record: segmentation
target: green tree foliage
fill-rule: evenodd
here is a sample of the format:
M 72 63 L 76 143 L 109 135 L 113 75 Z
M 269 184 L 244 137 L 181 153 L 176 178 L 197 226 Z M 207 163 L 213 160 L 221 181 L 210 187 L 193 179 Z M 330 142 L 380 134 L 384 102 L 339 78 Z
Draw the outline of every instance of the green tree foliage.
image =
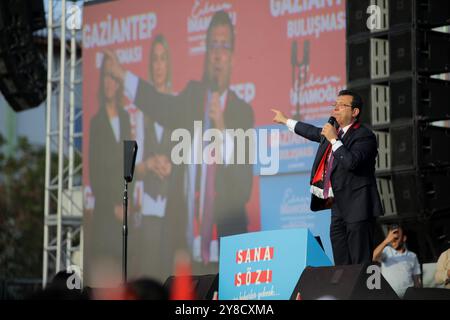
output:
M 42 274 L 43 228 L 44 196 L 45 166 L 45 148 L 31 145 L 26 138 L 19 138 L 15 155 L 7 158 L 1 150 L 4 149 L 5 141 L 0 134 L 0 278 L 8 279 L 19 278 L 39 278 Z

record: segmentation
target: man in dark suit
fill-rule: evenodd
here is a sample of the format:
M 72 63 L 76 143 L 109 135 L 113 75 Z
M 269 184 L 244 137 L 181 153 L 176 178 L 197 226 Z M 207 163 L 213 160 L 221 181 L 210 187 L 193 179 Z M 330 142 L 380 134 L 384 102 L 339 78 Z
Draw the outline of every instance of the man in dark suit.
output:
M 289 119 L 279 111 L 274 109 L 275 114 L 274 121 L 288 126 L 290 130 L 312 141 L 320 142 L 311 173 L 311 210 L 316 211 L 331 208 L 331 217 L 330 236 L 332 244 L 335 265 L 356 264 L 371 262 L 373 245 L 374 218 L 383 214 L 376 183 L 375 174 L 375 164 L 377 153 L 377 143 L 376 138 L 372 131 L 361 125 L 358 119 L 363 105 L 362 100 L 359 95 L 349 90 L 341 90 L 337 97 L 332 114 L 336 120 L 339 131 L 328 122 L 322 129 L 303 122 Z M 327 139 L 321 142 L 321 136 Z
M 205 67 L 202 81 L 190 81 L 185 89 L 176 96 L 161 94 L 150 84 L 125 71 L 111 52 L 105 53 L 115 60 L 114 73 L 116 77 L 125 80 L 127 96 L 140 108 L 143 104 L 150 106 L 142 109 L 142 111 L 165 127 L 173 129 L 186 128 L 194 138 L 194 121 L 202 121 L 203 129 L 214 128 L 222 131 L 226 147 L 221 155 L 224 163 L 212 165 L 188 165 L 185 171 L 189 172 L 187 199 L 189 206 L 194 208 L 194 217 L 190 216 L 188 228 L 198 230 L 197 238 L 201 236 L 201 260 L 206 263 L 211 260 L 210 253 L 207 253 L 212 233 L 217 233 L 216 237 L 245 233 L 247 228 L 246 204 L 250 196 L 252 184 L 252 166 L 248 161 L 244 164 L 238 164 L 234 161 L 238 145 L 231 136 L 225 133 L 225 129 L 241 129 L 246 130 L 253 127 L 254 119 L 252 107 L 241 99 L 229 88 L 233 58 L 234 44 L 234 28 L 227 13 L 221 11 L 214 13 L 207 31 L 205 63 Z M 200 142 L 193 141 L 193 150 L 195 154 Z M 247 147 L 244 153 L 248 156 L 251 148 Z

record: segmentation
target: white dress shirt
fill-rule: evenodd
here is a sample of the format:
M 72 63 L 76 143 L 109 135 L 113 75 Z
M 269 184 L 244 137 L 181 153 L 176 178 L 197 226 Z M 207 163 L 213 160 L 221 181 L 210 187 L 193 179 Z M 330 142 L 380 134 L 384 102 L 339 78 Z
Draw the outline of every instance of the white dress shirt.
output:
M 311 185 L 310 190 L 311 193 L 322 199 L 324 199 L 323 190 L 315 186 Z M 295 132 L 295 127 L 298 121 L 292 119 L 288 119 L 286 125 L 291 132 Z M 332 149 L 333 153 L 339 148 L 344 145 L 343 144 L 340 140 L 338 140 L 333 144 L 332 145 Z M 342 133 L 341 138 L 345 135 L 348 130 L 353 124 L 353 122 L 343 128 L 342 129 Z M 328 194 L 329 197 L 334 197 L 334 196 L 331 184 L 330 183 L 330 188 Z

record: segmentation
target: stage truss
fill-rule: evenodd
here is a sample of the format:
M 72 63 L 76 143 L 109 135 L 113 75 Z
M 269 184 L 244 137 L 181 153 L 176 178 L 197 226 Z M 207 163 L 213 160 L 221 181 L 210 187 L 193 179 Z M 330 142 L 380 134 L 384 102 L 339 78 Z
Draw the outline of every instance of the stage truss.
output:
M 84 1 L 47 0 L 47 68 L 46 133 L 44 226 L 43 263 L 42 285 L 46 285 L 58 271 L 69 269 L 82 272 L 83 258 L 83 233 L 82 224 L 83 202 L 81 177 L 82 169 L 81 145 L 82 131 L 81 122 L 82 113 L 81 102 L 81 12 Z

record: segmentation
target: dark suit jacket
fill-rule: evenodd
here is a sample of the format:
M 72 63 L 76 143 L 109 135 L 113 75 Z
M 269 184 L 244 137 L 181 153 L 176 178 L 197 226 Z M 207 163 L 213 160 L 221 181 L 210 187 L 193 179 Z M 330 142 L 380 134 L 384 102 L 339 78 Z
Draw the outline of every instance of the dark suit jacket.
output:
M 193 138 L 194 121 L 204 121 L 204 107 L 208 88 L 203 83 L 196 81 L 190 81 L 185 89 L 178 96 L 167 95 L 159 93 L 147 82 L 140 80 L 134 104 L 142 109 L 144 113 L 170 130 L 181 128 L 189 130 Z M 229 165 L 219 165 L 216 172 L 216 199 L 214 205 L 214 218 L 220 236 L 247 232 L 247 222 L 245 205 L 249 199 L 252 186 L 252 164 L 231 164 Z M 224 115 L 225 124 L 227 129 L 241 128 L 245 130 L 253 127 L 254 122 L 253 111 L 250 105 L 239 98 L 233 91 L 229 90 Z M 235 140 L 235 158 L 236 160 L 237 144 Z
M 145 145 L 143 158 L 146 159 L 157 154 L 166 155 L 170 159 L 172 143 L 170 140 L 170 132 L 164 127 L 161 142 L 158 142 L 157 136 L 155 130 L 155 122 L 145 116 L 145 123 L 144 128 L 145 136 L 144 143 Z M 144 191 L 155 199 L 159 195 L 163 197 L 168 197 L 168 191 L 170 176 L 163 180 L 161 180 L 154 172 L 148 172 L 144 178 Z
M 376 138 L 372 131 L 356 122 L 356 124 L 350 128 L 342 138 L 343 145 L 334 152 L 334 159 L 331 176 L 331 183 L 334 195 L 334 206 L 345 221 L 349 223 L 366 220 L 383 214 L 382 208 L 377 189 L 375 174 L 375 164 L 377 153 L 377 145 Z M 312 141 L 320 142 L 322 129 L 302 122 L 298 122 L 295 128 L 296 133 Z M 330 142 L 326 141 L 322 144 L 320 144 L 313 165 L 311 175 L 311 183 L 318 166 Z M 324 200 L 312 195 L 311 206 L 311 211 L 317 211 L 324 208 Z M 332 209 L 332 213 L 336 215 L 336 210 Z
M 142 227 L 135 232 L 139 242 L 135 242 L 147 246 L 145 254 L 142 254 L 142 246 L 136 246 L 136 255 L 138 267 L 144 275 L 151 275 L 161 279 L 165 279 L 170 276 L 173 268 L 175 255 L 178 250 L 186 250 L 187 246 L 185 232 L 186 234 L 187 216 L 179 213 L 187 211 L 184 194 L 180 191 L 184 181 L 184 171 L 177 166 L 172 165 L 171 175 L 162 180 L 149 170 L 143 178 L 144 184 L 144 191 L 155 199 L 158 195 L 167 198 L 166 206 L 163 218 L 148 216 L 142 216 Z M 170 140 L 171 130 L 165 127 L 162 135 L 162 139 L 159 143 L 157 137 L 155 130 L 155 121 L 146 116 L 144 128 L 145 135 L 144 144 L 144 159 L 157 154 L 164 154 L 170 159 L 172 147 L 175 143 Z M 142 110 L 150 106 L 142 106 Z M 154 259 L 156 255 L 159 259 Z
M 105 109 L 101 108 L 98 112 L 92 119 L 90 123 L 89 164 L 89 172 L 91 188 L 95 198 L 95 206 L 92 225 L 93 229 L 91 234 L 92 238 L 90 245 L 96 254 L 102 255 L 107 254 L 112 254 L 120 258 L 121 246 L 121 222 L 114 216 L 114 205 L 122 205 L 124 184 L 123 173 L 123 140 L 130 138 L 130 130 L 129 117 L 125 111 L 119 109 L 120 135 L 120 139 L 117 143 Z

